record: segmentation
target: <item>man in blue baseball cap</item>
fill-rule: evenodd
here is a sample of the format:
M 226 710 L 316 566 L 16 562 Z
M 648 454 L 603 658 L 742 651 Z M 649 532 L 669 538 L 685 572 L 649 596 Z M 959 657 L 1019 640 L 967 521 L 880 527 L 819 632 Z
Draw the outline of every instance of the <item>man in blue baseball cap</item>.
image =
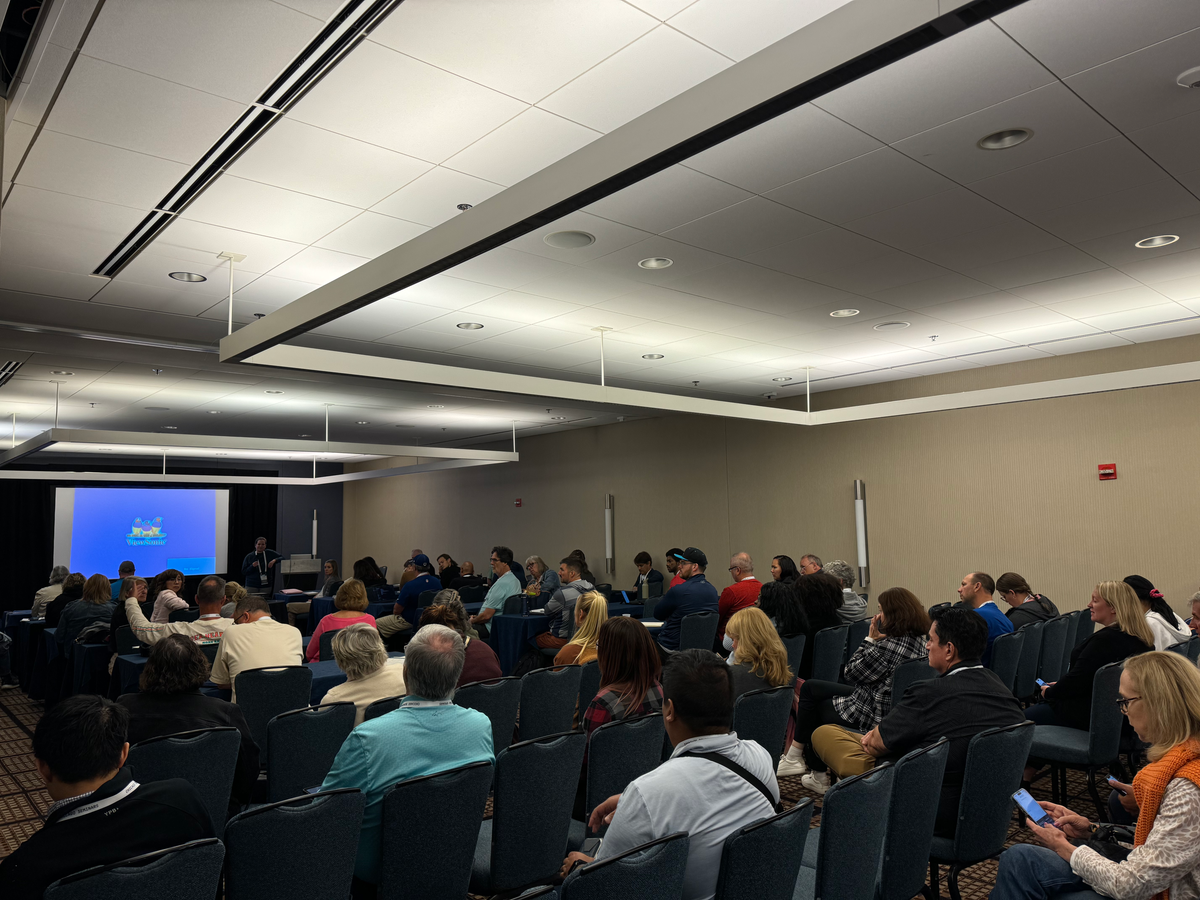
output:
M 442 588 L 440 579 L 433 574 L 434 570 L 427 554 L 419 553 L 406 562 L 406 567 L 411 565 L 417 574 L 403 585 L 399 593 L 394 613 L 401 616 L 408 622 L 415 627 L 417 620 L 418 601 L 421 594 L 426 591 L 439 592 Z
M 663 622 L 657 637 L 660 650 L 674 651 L 679 649 L 681 620 L 687 615 L 708 610 L 718 612 L 718 593 L 715 587 L 708 582 L 704 573 L 707 566 L 707 558 L 704 552 L 692 546 L 673 554 L 677 562 L 676 576 L 684 581 L 667 591 L 653 609 L 654 617 Z

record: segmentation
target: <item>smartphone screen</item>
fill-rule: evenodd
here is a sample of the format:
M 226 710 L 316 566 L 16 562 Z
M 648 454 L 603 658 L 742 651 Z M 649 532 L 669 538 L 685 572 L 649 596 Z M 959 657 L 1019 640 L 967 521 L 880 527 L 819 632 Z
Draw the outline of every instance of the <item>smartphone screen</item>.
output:
M 1013 798 L 1029 818 L 1036 824 L 1043 826 L 1052 825 L 1052 818 L 1024 788 L 1013 794 Z
M 1035 680 L 1039 687 L 1045 687 L 1046 683 L 1041 679 L 1039 678 Z
M 1125 796 L 1128 795 L 1126 791 L 1117 786 L 1118 782 L 1113 776 L 1108 776 L 1107 780 L 1112 788 L 1121 796 Z

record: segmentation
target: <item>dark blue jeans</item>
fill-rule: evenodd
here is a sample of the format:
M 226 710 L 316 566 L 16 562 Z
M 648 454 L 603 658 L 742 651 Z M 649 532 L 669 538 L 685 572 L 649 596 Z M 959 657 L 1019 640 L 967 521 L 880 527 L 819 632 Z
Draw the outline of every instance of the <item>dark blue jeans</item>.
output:
M 999 868 L 994 889 L 989 896 L 989 900 L 1099 900 L 1100 895 L 1090 889 L 1072 870 L 1070 864 L 1049 848 L 1019 843 L 1003 852 L 999 860 Z

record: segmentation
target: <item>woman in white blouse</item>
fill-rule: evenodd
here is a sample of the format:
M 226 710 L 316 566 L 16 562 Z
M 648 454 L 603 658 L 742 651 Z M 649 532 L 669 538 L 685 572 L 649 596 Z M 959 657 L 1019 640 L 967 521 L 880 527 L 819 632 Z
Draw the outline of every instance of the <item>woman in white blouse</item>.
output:
M 328 690 L 321 702 L 330 703 L 341 701 L 353 702 L 356 707 L 356 726 L 363 722 L 366 709 L 375 700 L 405 695 L 406 691 L 404 676 L 404 663 L 402 659 L 390 659 L 377 630 L 369 624 L 357 623 L 338 630 L 332 641 L 332 651 L 338 667 L 347 674 L 347 681 Z

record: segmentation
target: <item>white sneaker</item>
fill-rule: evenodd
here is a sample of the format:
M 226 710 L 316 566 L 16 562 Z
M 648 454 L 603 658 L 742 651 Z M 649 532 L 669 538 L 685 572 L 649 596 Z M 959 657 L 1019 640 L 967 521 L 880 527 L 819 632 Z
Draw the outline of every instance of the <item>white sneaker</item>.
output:
M 805 775 L 810 772 L 804 760 L 802 753 L 794 755 L 789 748 L 789 752 L 781 758 L 777 768 L 777 777 L 792 777 Z
M 824 795 L 831 786 L 830 775 L 826 772 L 813 772 L 803 776 L 801 780 L 803 787 L 811 791 L 820 795 Z

